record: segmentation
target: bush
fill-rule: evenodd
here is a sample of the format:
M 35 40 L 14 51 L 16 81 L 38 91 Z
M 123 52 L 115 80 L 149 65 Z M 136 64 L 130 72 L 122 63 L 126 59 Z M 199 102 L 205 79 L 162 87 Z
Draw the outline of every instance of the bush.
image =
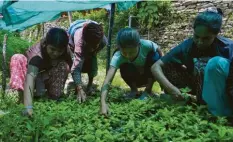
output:
M 142 2 L 140 3 L 140 7 L 137 16 L 139 20 L 141 30 L 149 29 L 153 29 L 153 27 L 160 26 L 163 24 L 163 20 L 166 19 L 171 16 L 170 13 L 172 9 L 171 10 L 171 5 L 170 1 L 150 1 L 146 2 Z
M 26 41 L 21 39 L 19 33 L 14 32 L 12 33 L 5 31 L 1 30 L 0 33 L 0 42 L 1 54 L 0 52 L 1 56 L 0 61 L 2 67 L 2 51 L 4 35 L 7 34 L 8 34 L 7 46 L 6 51 L 6 61 L 7 61 L 6 63 L 8 67 L 7 66 L 8 70 L 9 73 L 9 64 L 11 56 L 17 53 L 19 53 L 24 54 L 24 53 L 30 45 L 29 42 Z M 0 69 L 1 71 L 2 69 L 2 68 Z

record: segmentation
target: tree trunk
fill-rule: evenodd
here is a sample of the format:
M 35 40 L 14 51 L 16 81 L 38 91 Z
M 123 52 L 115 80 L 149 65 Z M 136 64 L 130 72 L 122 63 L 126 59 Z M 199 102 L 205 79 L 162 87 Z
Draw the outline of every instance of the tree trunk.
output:
M 3 99 L 5 97 L 6 83 L 6 73 L 7 75 L 6 67 L 7 69 L 6 64 L 6 53 L 7 39 L 7 34 L 5 34 L 4 37 L 3 45 L 2 54 L 2 72 L 3 70 L 2 75 L 2 82 L 3 96 L 2 95 Z

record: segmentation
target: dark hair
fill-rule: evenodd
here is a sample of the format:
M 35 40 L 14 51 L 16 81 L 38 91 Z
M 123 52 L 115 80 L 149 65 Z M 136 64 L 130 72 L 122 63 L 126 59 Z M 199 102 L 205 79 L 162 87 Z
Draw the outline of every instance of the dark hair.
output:
M 199 14 L 198 15 L 195 19 L 194 23 L 193 28 L 195 28 L 199 25 L 203 25 L 208 27 L 214 34 L 218 34 L 220 32 L 222 24 L 222 19 L 223 13 L 221 9 L 219 8 L 210 8 L 205 11 Z
M 123 48 L 129 45 L 135 46 L 136 47 L 140 42 L 140 36 L 138 32 L 137 31 L 137 30 L 130 28 L 124 28 L 122 29 L 118 32 L 116 40 L 117 46 L 119 48 Z
M 48 45 L 51 45 L 57 48 L 62 49 L 67 47 L 68 45 L 68 36 L 65 30 L 64 30 L 60 28 L 51 28 L 47 33 L 44 39 L 42 39 L 42 48 L 44 48 Z
M 101 39 L 102 40 L 104 33 L 103 34 L 103 29 L 102 25 L 97 23 L 91 22 L 87 24 L 83 27 L 83 37 L 84 41 L 88 43 L 89 42 L 95 45 L 96 44 L 100 43 Z

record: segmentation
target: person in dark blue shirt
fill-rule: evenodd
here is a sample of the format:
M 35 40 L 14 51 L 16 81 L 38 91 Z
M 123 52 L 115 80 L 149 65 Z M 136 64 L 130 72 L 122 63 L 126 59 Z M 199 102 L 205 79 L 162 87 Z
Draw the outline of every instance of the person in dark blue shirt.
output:
M 229 97 L 226 90 L 230 64 L 233 54 L 233 41 L 227 38 L 218 35 L 221 29 L 222 23 L 222 13 L 221 9 L 207 9 L 207 10 L 197 15 L 194 22 L 193 29 L 194 30 L 193 37 L 187 39 L 180 44 L 169 52 L 153 65 L 151 69 L 154 76 L 160 84 L 164 87 L 165 91 L 177 97 L 181 97 L 181 91 L 177 88 L 188 86 L 192 88 L 192 93 L 197 95 L 198 101 L 201 102 L 206 103 L 211 113 L 218 116 L 228 116 L 232 115 L 232 109 L 230 106 L 231 103 Z

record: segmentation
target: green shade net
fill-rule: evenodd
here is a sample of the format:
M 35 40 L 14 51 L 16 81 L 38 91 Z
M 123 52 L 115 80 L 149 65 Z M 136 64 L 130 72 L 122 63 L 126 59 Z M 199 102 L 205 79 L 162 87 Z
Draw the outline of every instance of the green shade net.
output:
M 118 10 L 125 10 L 129 8 L 134 5 L 137 1 L 127 1 L 117 0 L 119 1 L 111 0 L 107 1 L 87 0 L 81 0 L 83 1 L 77 0 L 61 0 L 39 1 L 30 1 L 18 0 L 17 2 L 1 1 L 0 4 L 0 12 L 4 16 L 0 21 L 0 29 L 2 29 L 12 31 L 17 31 L 15 30 L 21 31 L 31 26 L 36 24 L 54 20 L 60 17 L 61 12 L 73 11 L 82 10 L 87 10 L 102 7 L 112 3 L 116 3 L 117 5 Z

